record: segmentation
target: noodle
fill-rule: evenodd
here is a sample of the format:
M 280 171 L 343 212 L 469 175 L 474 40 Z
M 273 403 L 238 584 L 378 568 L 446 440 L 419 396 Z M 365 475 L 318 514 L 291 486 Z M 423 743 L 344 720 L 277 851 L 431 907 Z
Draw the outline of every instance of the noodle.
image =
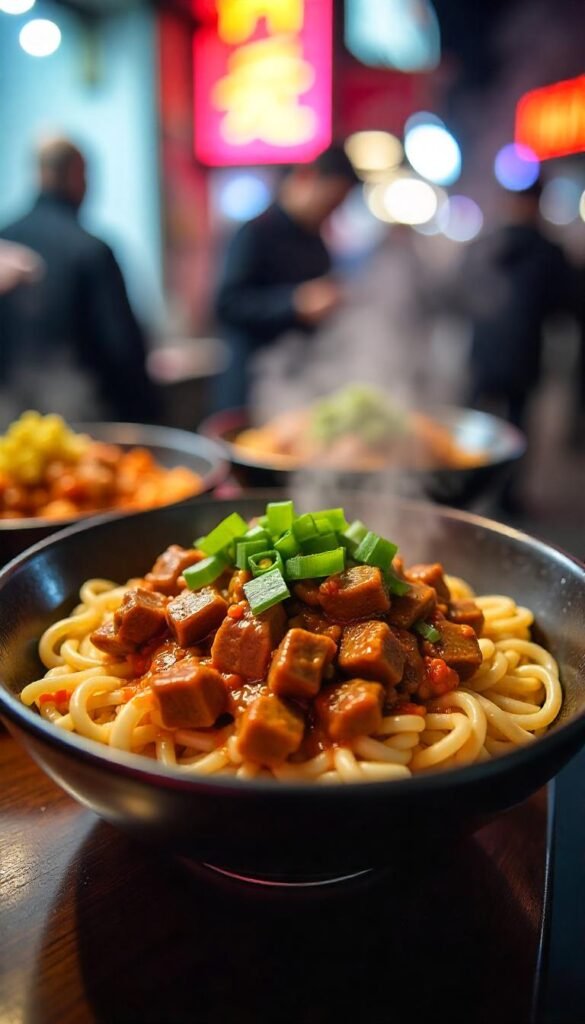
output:
M 303 761 L 290 760 L 268 769 L 241 757 L 234 723 L 219 729 L 167 729 L 160 720 L 150 690 L 135 677 L 127 660 L 111 662 L 91 643 L 90 635 L 98 626 L 109 621 L 122 600 L 126 589 L 102 579 L 91 579 L 82 586 L 79 605 L 70 616 L 55 623 L 43 633 L 38 650 L 48 673 L 24 687 L 20 697 L 26 705 L 37 707 L 42 717 L 54 726 L 117 749 L 145 755 L 176 771 L 195 776 L 221 774 L 240 779 L 271 778 L 284 782 L 346 783 L 406 778 L 414 774 L 481 762 L 530 743 L 553 723 L 561 707 L 562 695 L 557 664 L 547 650 L 529 639 L 533 614 L 504 595 L 489 595 L 473 598 L 486 619 L 480 643 L 482 665 L 464 685 L 428 702 L 423 714 L 401 713 L 385 717 L 378 735 L 363 736 L 343 744 L 334 744 Z M 470 587 L 462 580 L 446 577 L 452 595 L 459 600 L 473 597 Z M 59 710 L 67 697 L 68 709 Z

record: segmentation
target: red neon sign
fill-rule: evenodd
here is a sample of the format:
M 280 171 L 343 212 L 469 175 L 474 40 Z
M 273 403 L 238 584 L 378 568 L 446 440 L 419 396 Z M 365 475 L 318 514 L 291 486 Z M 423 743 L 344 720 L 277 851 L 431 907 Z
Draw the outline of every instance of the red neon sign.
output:
M 585 151 L 585 74 L 579 77 L 534 90 L 523 95 L 516 106 L 515 143 L 528 146 L 541 160 Z
M 203 24 L 194 35 L 194 81 L 195 153 L 200 162 L 212 166 L 306 162 L 315 158 L 331 142 L 332 94 L 332 0 L 196 0 L 196 12 Z

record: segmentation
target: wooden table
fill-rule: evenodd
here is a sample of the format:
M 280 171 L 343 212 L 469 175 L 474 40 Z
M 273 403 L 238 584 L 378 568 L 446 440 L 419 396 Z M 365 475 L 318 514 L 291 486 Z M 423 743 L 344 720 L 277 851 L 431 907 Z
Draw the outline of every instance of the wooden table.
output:
M 442 851 L 426 869 L 398 874 L 390 870 L 347 884 L 316 889 L 275 889 L 239 884 L 144 849 L 76 804 L 49 781 L 6 733 L 0 730 L 0 1019 L 3 1024 L 241 1024 L 341 1024 L 416 1023 L 445 1016 L 453 1024 L 525 1024 L 529 1019 L 543 905 L 547 803 L 544 791 L 459 846 Z

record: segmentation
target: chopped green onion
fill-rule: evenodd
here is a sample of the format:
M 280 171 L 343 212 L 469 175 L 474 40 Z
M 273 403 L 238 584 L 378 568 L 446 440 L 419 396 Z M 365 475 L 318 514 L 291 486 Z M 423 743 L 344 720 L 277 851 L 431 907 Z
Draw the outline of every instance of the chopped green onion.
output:
M 292 525 L 293 532 L 296 538 L 301 544 L 310 538 L 318 536 L 319 532 L 313 516 L 309 512 L 296 518 Z
M 393 569 L 389 569 L 384 574 L 384 578 L 390 592 L 392 594 L 396 596 L 404 596 L 410 591 L 410 586 L 408 582 L 398 577 Z
M 278 502 L 269 502 L 266 507 L 266 512 L 269 530 L 273 537 L 280 537 L 283 533 L 291 528 L 295 517 L 294 504 L 292 500 Z
M 242 539 L 249 540 L 263 540 L 270 544 L 270 535 L 267 530 L 257 524 L 256 526 L 249 528 L 244 534 Z
M 331 524 L 328 519 L 315 516 L 314 515 L 314 519 L 318 534 L 323 535 L 328 534 L 334 532 Z
M 321 520 L 327 521 L 331 530 L 338 532 L 342 532 L 348 529 L 348 525 L 343 508 L 333 508 L 320 511 L 313 513 L 314 518 L 318 525 Z
M 436 627 L 428 623 L 423 620 L 419 620 L 414 624 L 414 628 L 423 638 L 432 643 L 438 643 L 441 639 L 441 633 Z
M 313 554 L 299 555 L 287 560 L 285 564 L 285 577 L 290 580 L 298 580 L 323 577 L 342 571 L 345 566 L 345 550 L 342 546 L 335 549 Z
M 335 549 L 339 547 L 339 541 L 336 533 L 331 532 L 324 534 L 320 534 L 318 537 L 310 538 L 302 544 L 303 553 L 309 554 L 327 551 Z
M 253 576 L 257 577 L 266 573 L 277 567 L 282 575 L 284 571 L 283 561 L 280 554 L 275 549 L 270 549 L 251 555 L 248 560 L 248 567 Z
M 248 525 L 238 513 L 232 513 L 223 520 L 202 540 L 201 548 L 207 555 L 216 555 L 223 551 L 237 538 L 242 536 L 248 528 Z
M 245 538 L 239 539 L 236 543 L 236 548 L 235 563 L 238 568 L 244 570 L 248 569 L 248 561 L 250 556 L 259 552 L 266 550 L 270 543 L 270 540 L 266 538 L 261 538 L 249 540 Z
M 193 546 L 196 549 L 201 550 L 201 546 L 204 542 L 205 540 L 205 536 L 201 536 L 194 541 Z
M 349 552 L 353 554 L 362 540 L 367 535 L 368 531 L 367 527 L 359 520 L 354 520 L 341 534 L 340 539 L 343 544 L 347 547 Z
M 274 542 L 274 549 L 279 552 L 284 561 L 285 560 L 292 557 L 300 552 L 300 546 L 292 530 L 287 530 L 279 539 Z
M 283 601 L 290 597 L 290 592 L 279 569 L 275 568 L 269 571 L 245 584 L 243 588 L 251 610 L 254 615 L 260 614 L 274 605 Z
M 190 590 L 197 590 L 215 581 L 225 570 L 227 566 L 225 559 L 218 555 L 208 557 L 185 569 L 183 573 L 187 585 Z
M 353 555 L 356 561 L 386 570 L 390 568 L 392 560 L 397 551 L 397 545 L 394 544 L 372 531 L 368 531 L 359 544 Z
M 261 528 L 268 532 L 269 528 L 268 515 L 263 515 L 258 517 L 257 518 L 257 525 Z

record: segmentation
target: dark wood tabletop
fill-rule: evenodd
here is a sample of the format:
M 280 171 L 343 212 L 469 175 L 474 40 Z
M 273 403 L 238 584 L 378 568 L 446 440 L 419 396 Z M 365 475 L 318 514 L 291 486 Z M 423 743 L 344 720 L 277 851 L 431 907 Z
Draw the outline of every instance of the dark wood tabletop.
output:
M 274 889 L 235 882 L 144 848 L 100 820 L 59 790 L 0 727 L 0 1020 L 5 1024 L 225 1024 L 378 1022 L 433 1019 L 444 1012 L 449 1022 L 515 1024 L 529 1021 L 543 907 L 546 846 L 547 799 L 544 791 L 465 841 L 433 855 L 426 867 L 372 874 L 353 882 L 316 889 Z

